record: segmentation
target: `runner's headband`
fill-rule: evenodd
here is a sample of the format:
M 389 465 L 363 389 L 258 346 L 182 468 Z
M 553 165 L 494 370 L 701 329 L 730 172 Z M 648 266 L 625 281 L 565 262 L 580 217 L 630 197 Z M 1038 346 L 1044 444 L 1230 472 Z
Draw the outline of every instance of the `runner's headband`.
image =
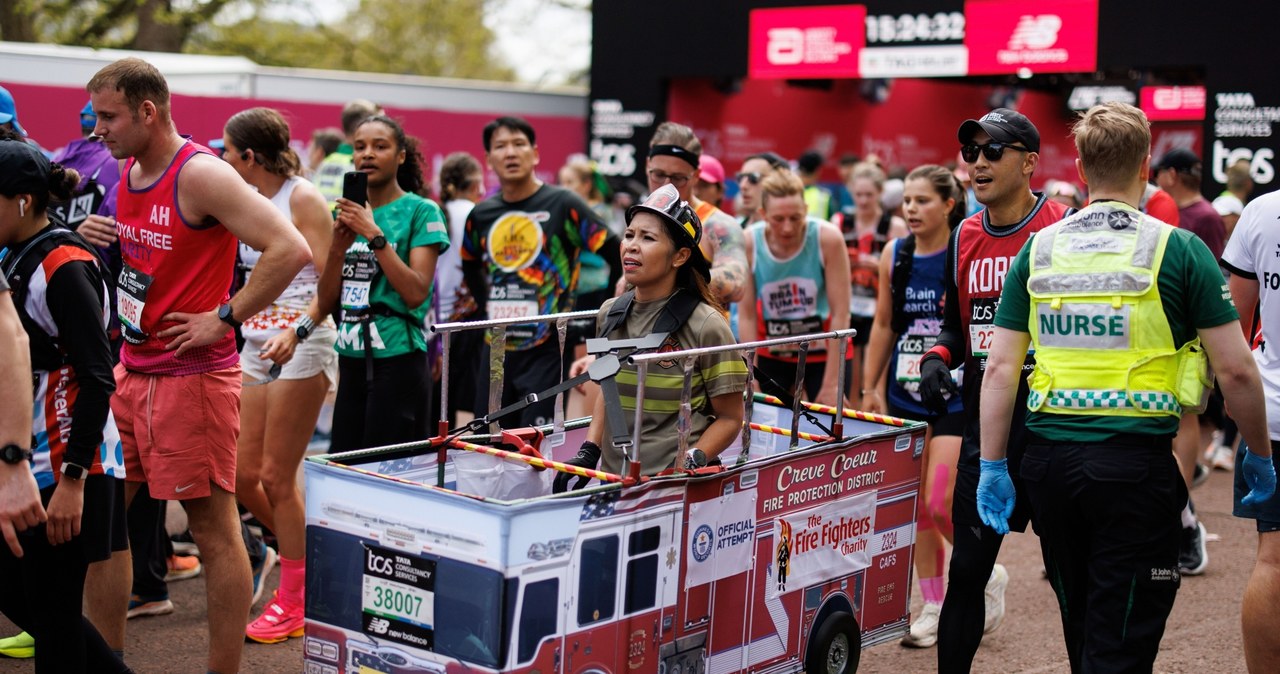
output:
M 700 155 L 678 145 L 658 144 L 651 146 L 648 156 L 651 158 L 662 155 L 672 156 L 688 163 L 695 169 L 699 168 Z

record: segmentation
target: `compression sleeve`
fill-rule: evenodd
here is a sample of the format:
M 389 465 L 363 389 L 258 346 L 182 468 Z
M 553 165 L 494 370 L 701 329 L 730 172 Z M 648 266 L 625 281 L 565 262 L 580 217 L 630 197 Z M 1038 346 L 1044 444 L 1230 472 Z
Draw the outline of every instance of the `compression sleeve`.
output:
M 58 341 L 67 354 L 69 364 L 73 367 L 79 388 L 74 407 L 69 441 L 63 460 L 90 468 L 98 454 L 109 409 L 109 400 L 115 389 L 112 349 L 105 328 L 101 328 L 104 286 L 93 262 L 73 261 L 61 265 L 48 283 L 47 293 L 49 313 L 58 329 Z

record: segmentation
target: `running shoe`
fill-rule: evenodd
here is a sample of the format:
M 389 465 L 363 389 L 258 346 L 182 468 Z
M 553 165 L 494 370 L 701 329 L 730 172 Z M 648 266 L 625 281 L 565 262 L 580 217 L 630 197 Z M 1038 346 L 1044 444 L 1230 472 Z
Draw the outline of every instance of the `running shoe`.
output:
M 1193 488 L 1199 486 L 1207 480 L 1211 471 L 1204 463 L 1197 461 L 1195 464 L 1193 471 L 1193 476 L 1191 484 Z
M 131 596 L 128 607 L 127 614 L 128 619 L 144 616 L 155 616 L 169 614 L 174 611 L 174 606 L 167 594 L 150 597 L 144 597 L 136 594 Z
M 1195 527 L 1183 527 L 1181 534 L 1181 542 L 1179 556 L 1179 565 L 1182 575 L 1201 575 L 1207 566 L 1208 558 L 1206 546 L 1206 530 L 1202 523 L 1198 522 Z
M 916 648 L 928 648 L 933 646 L 937 643 L 941 605 L 926 603 L 916 620 L 911 624 L 909 633 L 900 640 L 900 644 L 905 647 Z
M 1235 452 L 1232 447 L 1219 445 L 1214 448 L 1211 462 L 1214 469 L 1229 472 L 1233 471 L 1235 460 Z
M 278 559 L 278 555 L 274 549 L 266 545 L 265 542 L 259 541 L 261 548 L 258 564 L 252 567 L 253 593 L 250 606 L 256 605 L 264 593 L 266 580 Z
M 292 637 L 300 637 L 304 635 L 304 610 L 300 607 L 290 607 L 279 603 L 278 595 L 270 601 L 262 614 L 246 627 L 246 637 L 258 643 L 270 644 L 282 642 Z
M 1222 445 L 1224 434 L 1221 429 L 1212 431 L 1210 443 L 1206 447 L 1203 453 L 1203 458 L 1207 461 L 1212 461 L 1216 448 Z
M 192 556 L 199 557 L 200 553 L 192 535 L 188 529 L 183 531 L 170 537 L 173 548 L 175 554 L 183 556 Z
M 1001 624 L 1005 615 L 1005 592 L 1009 579 L 1008 571 L 1002 564 L 995 564 L 985 589 L 985 613 L 984 634 L 993 633 Z
M 165 578 L 165 582 L 172 582 L 194 578 L 200 575 L 202 571 L 202 566 L 200 560 L 193 556 L 172 555 L 167 558 L 167 572 Z
M 33 637 L 28 633 L 24 631 L 12 637 L 0 639 L 0 656 L 17 659 L 25 659 L 34 657 L 35 649 L 35 642 Z

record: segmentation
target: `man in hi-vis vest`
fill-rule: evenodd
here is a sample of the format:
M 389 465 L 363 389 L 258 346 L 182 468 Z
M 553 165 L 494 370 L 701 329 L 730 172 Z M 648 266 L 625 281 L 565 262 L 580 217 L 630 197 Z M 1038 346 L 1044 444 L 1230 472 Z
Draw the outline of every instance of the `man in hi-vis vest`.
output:
M 1129 105 L 1110 103 L 1091 108 L 1074 127 L 1079 177 L 1088 185 L 1091 205 L 1038 233 L 1019 252 L 1008 273 L 995 319 L 996 330 L 981 394 L 982 462 L 977 498 L 980 515 L 989 526 L 1001 531 L 1014 505 L 1014 492 L 1005 461 L 1005 442 L 1023 358 L 1030 343 L 1036 356 L 1027 403 L 1028 442 L 1020 468 L 1040 537 L 1047 575 L 1059 600 L 1068 654 L 1073 671 L 1151 671 L 1180 580 L 1178 560 L 1180 513 L 1188 496 L 1170 447 L 1182 413 L 1198 409 L 1210 383 L 1209 364 L 1222 380 L 1221 388 L 1251 450 L 1242 465 L 1254 502 L 1268 499 L 1275 488 L 1261 384 L 1214 256 L 1198 237 L 1142 214 L 1137 207 L 1149 174 L 1150 129 L 1143 113 Z

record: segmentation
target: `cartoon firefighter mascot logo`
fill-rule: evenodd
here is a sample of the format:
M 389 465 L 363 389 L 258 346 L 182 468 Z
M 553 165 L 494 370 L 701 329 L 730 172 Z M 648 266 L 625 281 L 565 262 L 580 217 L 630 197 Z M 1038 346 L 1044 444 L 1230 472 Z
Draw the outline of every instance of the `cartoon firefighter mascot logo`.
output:
M 790 546 L 792 532 L 790 523 L 783 520 L 781 522 L 781 535 L 777 546 L 776 557 L 776 565 L 778 570 L 777 581 L 777 591 L 782 592 L 786 591 L 786 582 L 788 574 L 790 555 L 791 557 L 791 544 Z

